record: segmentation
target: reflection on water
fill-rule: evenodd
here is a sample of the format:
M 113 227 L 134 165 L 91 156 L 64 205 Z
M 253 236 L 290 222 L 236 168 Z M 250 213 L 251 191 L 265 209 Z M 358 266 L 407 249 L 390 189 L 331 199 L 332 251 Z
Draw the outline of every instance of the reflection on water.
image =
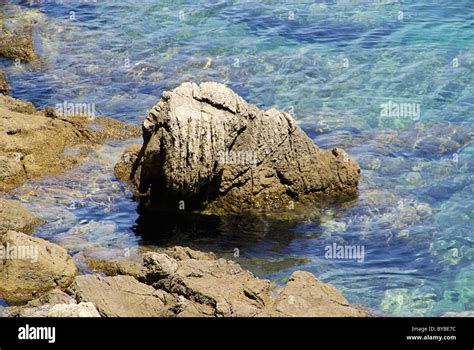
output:
M 44 4 L 27 7 L 39 12 L 31 14 L 39 24 L 34 41 L 44 58 L 35 70 L 2 61 L 16 97 L 32 100 L 39 108 L 65 102 L 94 103 L 98 113 L 139 124 L 148 109 L 155 104 L 163 91 L 186 81 L 214 80 L 225 83 L 245 98 L 263 108 L 273 107 L 291 112 L 315 143 L 324 148 L 341 146 L 361 164 L 362 175 L 358 199 L 323 207 L 318 218 L 291 225 L 262 218 L 234 217 L 190 217 L 148 216 L 140 212 L 126 185 L 114 179 L 112 169 L 125 144 L 110 144 L 96 151 L 83 166 L 67 174 L 30 183 L 11 194 L 50 222 L 36 233 L 66 247 L 80 264 L 84 256 L 115 258 L 136 252 L 140 246 L 188 245 L 202 250 L 208 249 L 235 260 L 259 275 L 281 283 L 295 270 L 304 269 L 337 286 L 351 302 L 361 304 L 390 315 L 441 315 L 448 311 L 474 310 L 474 235 L 472 231 L 474 210 L 474 147 L 472 143 L 474 116 L 474 49 L 473 2 L 469 0 L 450 2 L 446 0 L 407 2 L 327 1 L 289 2 L 279 6 L 276 2 L 174 1 L 144 1 Z M 344 246 L 364 246 L 365 261 L 326 259 L 325 252 L 334 243 Z M 390 101 L 396 104 L 420 104 L 420 115 L 381 115 L 381 105 Z M 75 11 L 76 19 L 70 20 L 70 11 Z

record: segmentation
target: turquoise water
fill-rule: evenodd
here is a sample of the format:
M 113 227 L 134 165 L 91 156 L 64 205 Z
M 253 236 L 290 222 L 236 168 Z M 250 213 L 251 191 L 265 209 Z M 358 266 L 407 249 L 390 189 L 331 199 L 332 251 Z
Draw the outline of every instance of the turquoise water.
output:
M 66 0 L 62 5 L 52 1 L 31 6 L 26 0 L 22 7 L 37 11 L 30 16 L 36 21 L 35 44 L 43 59 L 34 68 L 3 62 L 15 96 L 33 101 L 38 108 L 67 102 L 95 104 L 98 113 L 137 124 L 142 121 L 148 109 L 157 102 L 162 92 L 186 81 L 216 81 L 225 83 L 246 99 L 262 108 L 274 107 L 292 113 L 314 142 L 324 148 L 341 146 L 360 163 L 362 169 L 359 199 L 326 207 L 321 218 L 291 226 L 262 219 L 220 218 L 176 220 L 141 216 L 127 188 L 113 178 L 111 170 L 124 144 L 110 144 L 92 156 L 89 163 L 67 175 L 28 184 L 13 194 L 51 222 L 36 233 L 68 248 L 80 265 L 84 255 L 111 257 L 149 245 L 182 244 L 215 251 L 234 259 L 257 274 L 282 284 L 294 270 L 304 269 L 337 286 L 350 301 L 384 314 L 407 316 L 439 316 L 448 311 L 474 310 L 474 234 L 472 230 L 474 211 L 474 148 L 472 144 L 474 119 L 474 1 L 261 1 L 98 1 L 92 4 Z M 333 244 L 364 246 L 365 261 L 326 259 L 325 248 Z M 382 113 L 384 104 L 418 106 L 420 113 Z M 240 257 L 232 255 L 237 247 Z

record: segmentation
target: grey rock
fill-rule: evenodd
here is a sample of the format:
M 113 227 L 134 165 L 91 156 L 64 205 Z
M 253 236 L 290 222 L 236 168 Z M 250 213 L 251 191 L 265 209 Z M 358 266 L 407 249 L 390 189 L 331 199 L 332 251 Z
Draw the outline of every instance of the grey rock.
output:
M 141 283 L 131 276 L 122 276 L 104 277 L 96 275 L 85 275 L 83 276 L 78 276 L 72 285 L 70 286 L 69 291 L 75 298 L 79 302 L 90 302 L 94 304 L 101 316 L 108 317 L 138 317 L 169 316 L 173 314 L 167 309 L 176 303 L 176 298 L 162 291 L 156 290 L 152 287 L 145 284 Z
M 3 254 L 0 266 L 0 296 L 9 302 L 13 303 L 26 301 L 34 299 L 39 295 L 52 289 L 58 288 L 62 289 L 67 288 L 74 278 L 76 274 L 76 267 L 72 259 L 64 248 L 39 238 L 29 236 L 25 234 L 13 231 L 10 231 L 0 237 L 0 245 L 3 249 Z
M 324 283 L 315 278 L 311 273 L 302 271 L 297 271 L 293 273 L 288 282 L 279 293 L 270 309 L 265 311 L 261 316 L 296 317 L 364 317 L 369 316 L 367 312 L 351 306 L 348 302 L 334 286 L 330 284 Z
M 303 316 L 337 316 L 364 317 L 368 315 L 366 311 L 360 310 L 348 304 L 347 300 L 332 285 L 321 282 L 308 272 L 295 272 L 288 283 L 273 300 L 272 295 L 272 288 L 270 281 L 257 278 L 251 273 L 243 269 L 235 262 L 217 258 L 214 254 L 196 251 L 186 247 L 161 248 L 159 252 L 146 252 L 143 257 L 143 275 L 139 276 L 140 281 L 128 275 L 120 275 L 112 277 L 104 277 L 97 275 L 78 276 L 68 290 L 77 302 L 89 302 L 95 305 L 101 316 L 110 317 L 236 317 L 263 316 L 280 317 Z
M 159 277 L 155 272 L 168 270 L 169 274 L 163 277 L 153 284 L 155 288 L 163 290 L 169 293 L 181 296 L 183 301 L 188 300 L 206 308 L 208 315 L 217 316 L 255 316 L 270 303 L 270 282 L 256 278 L 253 274 L 243 269 L 236 263 L 222 259 L 212 260 L 201 260 L 189 259 L 178 261 L 171 258 L 165 259 L 162 254 L 152 253 L 148 257 L 148 269 L 151 282 Z
M 173 90 L 164 92 L 159 103 L 152 108 L 143 124 L 144 143 L 140 151 L 133 156 L 137 158 L 126 177 L 131 178 L 139 194 L 149 196 L 152 205 L 159 209 L 178 210 L 180 201 L 184 201 L 188 209 L 203 209 L 213 212 L 228 212 L 257 207 L 273 209 L 287 208 L 289 202 L 302 200 L 317 195 L 333 195 L 353 193 L 357 190 L 360 168 L 342 149 L 323 150 L 314 145 L 289 114 L 272 109 L 263 111 L 245 101 L 231 90 L 221 84 L 208 82 L 203 84 L 185 83 Z M 126 165 L 122 161 L 118 166 L 122 172 Z

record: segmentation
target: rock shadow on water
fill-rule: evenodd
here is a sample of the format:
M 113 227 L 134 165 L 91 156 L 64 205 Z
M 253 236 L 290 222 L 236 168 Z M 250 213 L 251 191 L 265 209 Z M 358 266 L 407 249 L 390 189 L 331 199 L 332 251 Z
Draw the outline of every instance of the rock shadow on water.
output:
M 272 251 L 281 252 L 294 240 L 301 235 L 293 230 L 295 223 L 279 221 L 268 217 L 235 214 L 222 216 L 212 215 L 205 215 L 194 213 L 172 213 L 150 212 L 140 207 L 137 209 L 139 216 L 132 230 L 142 239 L 142 245 L 173 246 L 178 245 L 190 247 L 197 250 L 214 251 L 218 253 L 234 253 L 235 249 L 242 250 L 255 248 L 259 245 L 268 245 Z

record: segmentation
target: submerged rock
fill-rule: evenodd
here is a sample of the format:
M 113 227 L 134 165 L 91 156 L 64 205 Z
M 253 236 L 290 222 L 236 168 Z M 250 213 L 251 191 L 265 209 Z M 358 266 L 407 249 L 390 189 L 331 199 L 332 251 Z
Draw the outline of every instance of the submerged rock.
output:
M 0 237 L 0 245 L 2 248 L 2 258 L 0 266 L 0 296 L 11 303 L 21 302 L 31 300 L 43 293 L 56 288 L 66 288 L 73 280 L 76 274 L 76 267 L 73 261 L 64 248 L 39 238 L 29 236 L 25 234 L 13 231 L 10 231 Z
M 360 171 L 358 165 L 342 149 L 323 150 L 314 145 L 289 114 L 272 109 L 263 111 L 245 101 L 231 90 L 221 84 L 209 82 L 200 84 L 185 83 L 173 90 L 164 92 L 158 104 L 152 108 L 143 124 L 144 143 L 140 151 L 125 157 L 117 166 L 118 177 L 131 179 L 140 195 L 147 194 L 153 207 L 166 210 L 193 209 L 203 209 L 213 213 L 237 211 L 250 208 L 262 208 L 277 209 L 286 208 L 295 201 L 299 202 L 317 195 L 334 195 L 356 193 Z M 128 176 L 124 176 L 124 168 L 129 168 Z
M 436 159 L 443 155 L 451 155 L 474 141 L 474 134 L 472 128 L 445 123 L 439 123 L 432 125 L 427 125 L 419 124 L 414 127 L 405 129 L 400 132 L 396 140 L 393 141 L 392 147 L 396 147 L 406 149 L 403 156 L 412 157 L 427 157 Z

